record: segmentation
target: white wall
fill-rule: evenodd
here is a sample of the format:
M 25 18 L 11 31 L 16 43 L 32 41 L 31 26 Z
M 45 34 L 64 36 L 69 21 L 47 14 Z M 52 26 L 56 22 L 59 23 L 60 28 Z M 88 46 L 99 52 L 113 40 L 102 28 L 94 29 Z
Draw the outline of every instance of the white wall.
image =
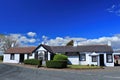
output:
M 100 66 L 100 62 L 99 59 L 100 61 L 100 56 L 99 56 L 100 54 L 104 54 L 104 62 L 105 66 L 109 66 L 113 67 L 114 65 L 114 55 L 113 58 L 113 62 L 112 63 L 108 63 L 106 59 L 106 54 L 108 53 L 96 53 L 99 54 L 98 56 L 98 61 L 96 62 L 92 62 L 92 56 L 89 56 L 89 62 L 90 60 L 89 64 L 91 65 L 92 64 Z
M 68 60 L 74 65 L 92 65 L 90 64 L 98 65 L 98 62 L 92 62 L 92 57 L 89 55 L 92 53 L 86 52 L 85 51 L 86 60 L 84 61 L 79 61 L 79 56 L 68 56 Z
M 50 53 L 48 51 L 48 60 L 50 60 Z
M 68 60 L 69 60 L 71 64 L 75 65 L 79 65 L 79 56 L 68 56 Z
M 24 54 L 24 60 L 28 59 L 28 54 Z
M 85 61 L 81 61 L 79 62 L 81 66 L 82 65 L 86 65 L 90 64 L 90 58 L 89 54 L 91 53 L 85 53 L 86 59 Z
M 35 53 L 32 53 L 31 57 L 29 54 L 29 59 L 34 59 L 35 57 Z
M 41 50 L 48 51 L 46 49 L 41 46 L 41 47 L 37 49 L 37 51 Z
M 17 54 L 14 54 L 14 60 L 10 60 L 10 54 L 4 54 L 3 64 L 4 63 L 19 63 L 19 56 L 21 55 Z
M 37 51 L 48 51 L 46 49 L 41 46 L 41 47 L 38 48 Z M 29 56 L 29 59 L 31 59 L 35 57 L 35 53 L 32 53 L 32 56 Z M 52 53 L 48 52 L 48 60 L 50 60 L 50 54 Z
M 112 67 L 114 66 L 114 55 L 113 58 L 113 62 L 111 63 L 107 63 L 106 56 L 106 54 L 104 54 L 104 60 L 105 66 Z

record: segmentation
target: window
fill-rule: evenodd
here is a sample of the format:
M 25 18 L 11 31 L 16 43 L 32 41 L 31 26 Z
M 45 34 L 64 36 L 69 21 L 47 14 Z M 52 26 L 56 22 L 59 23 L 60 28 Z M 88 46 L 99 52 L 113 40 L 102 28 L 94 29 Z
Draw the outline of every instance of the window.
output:
M 106 57 L 107 57 L 107 61 L 108 63 L 112 63 L 113 61 L 113 59 L 112 54 L 107 54 Z
M 29 54 L 29 56 L 32 56 L 32 54 Z
M 39 51 L 38 54 L 38 59 L 43 60 L 44 60 L 44 51 Z
M 97 62 L 97 56 L 92 56 L 92 62 Z
M 10 56 L 10 60 L 14 60 L 14 54 L 11 54 Z
M 86 55 L 84 54 L 80 54 L 80 61 L 85 61 L 86 59 Z
M 30 54 L 27 54 L 27 59 L 29 59 Z

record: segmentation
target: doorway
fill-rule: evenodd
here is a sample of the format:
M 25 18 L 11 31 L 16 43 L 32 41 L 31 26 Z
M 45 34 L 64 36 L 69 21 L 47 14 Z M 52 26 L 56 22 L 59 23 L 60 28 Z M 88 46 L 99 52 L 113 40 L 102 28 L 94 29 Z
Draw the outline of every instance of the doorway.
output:
M 100 66 L 105 66 L 104 61 L 104 54 L 100 54 L 100 59 L 99 57 L 100 61 L 99 59 L 100 63 Z
M 24 60 L 24 54 L 20 54 L 20 62 L 22 63 Z

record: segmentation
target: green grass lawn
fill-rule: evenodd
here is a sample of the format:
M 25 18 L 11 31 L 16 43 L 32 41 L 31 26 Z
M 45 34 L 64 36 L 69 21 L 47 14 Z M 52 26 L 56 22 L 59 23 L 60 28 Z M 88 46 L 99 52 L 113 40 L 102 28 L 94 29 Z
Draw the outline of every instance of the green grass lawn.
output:
M 93 66 L 81 65 L 68 65 L 68 68 L 73 69 L 100 69 L 104 67 L 97 66 Z

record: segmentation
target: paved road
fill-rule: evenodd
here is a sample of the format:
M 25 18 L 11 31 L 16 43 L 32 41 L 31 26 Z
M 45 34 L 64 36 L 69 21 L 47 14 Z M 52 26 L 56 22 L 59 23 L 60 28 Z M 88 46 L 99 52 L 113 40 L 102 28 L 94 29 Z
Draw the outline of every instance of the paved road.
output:
M 51 70 L 35 69 L 26 68 L 15 66 L 3 64 L 0 64 L 0 80 L 120 80 L 120 67 L 113 68 L 109 68 L 101 70 L 102 69 L 98 70 L 81 70 L 77 71 L 71 70 L 73 71 L 68 70 L 64 70 L 60 71 L 59 69 L 59 71 L 55 70 Z

